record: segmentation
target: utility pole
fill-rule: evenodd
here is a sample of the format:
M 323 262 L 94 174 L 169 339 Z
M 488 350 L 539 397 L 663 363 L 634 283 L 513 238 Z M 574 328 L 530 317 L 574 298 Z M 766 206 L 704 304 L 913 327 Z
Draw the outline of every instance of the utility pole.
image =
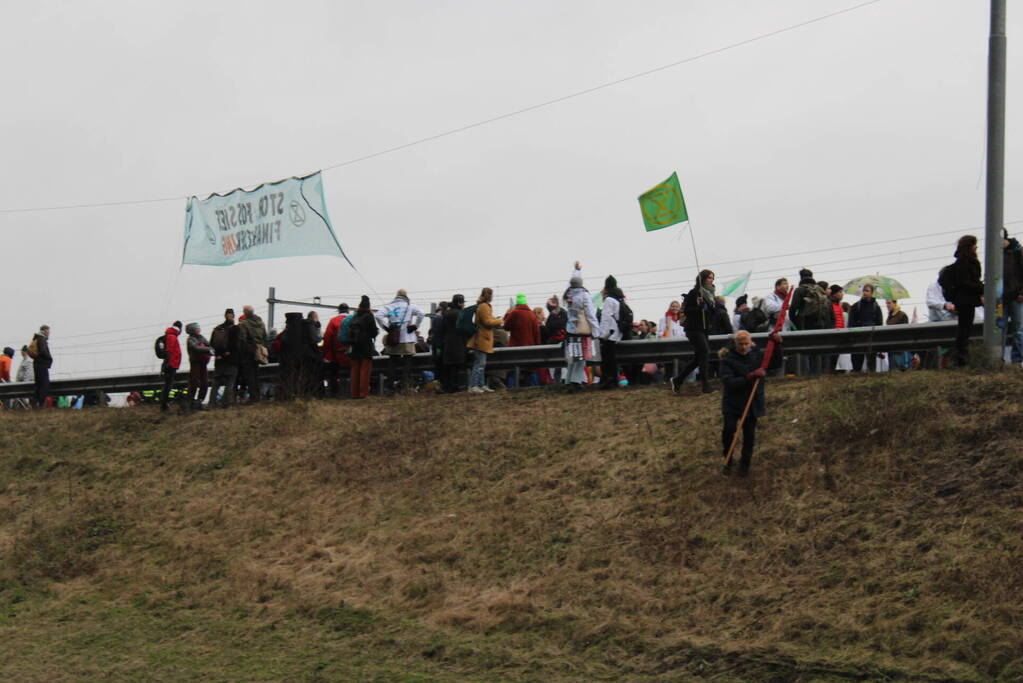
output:
M 1001 310 L 1001 302 L 998 295 L 1003 275 L 1003 258 L 1002 231 L 1004 224 L 1004 157 L 1005 135 L 1006 61 L 1007 42 L 1006 31 L 1006 0 L 991 0 L 991 17 L 989 42 L 987 125 L 987 174 L 986 187 L 984 309 L 983 338 L 986 355 L 991 361 L 1000 362 L 1003 356 L 1001 336 L 995 322 Z

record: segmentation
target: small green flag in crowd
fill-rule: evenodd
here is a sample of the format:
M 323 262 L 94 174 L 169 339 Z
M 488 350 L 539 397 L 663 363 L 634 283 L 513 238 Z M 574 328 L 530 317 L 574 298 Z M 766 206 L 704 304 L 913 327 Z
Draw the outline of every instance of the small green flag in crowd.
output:
M 745 274 L 721 286 L 719 292 L 720 296 L 729 297 L 738 297 L 746 293 L 752 272 L 750 271 Z
M 688 215 L 676 172 L 667 179 L 638 197 L 639 202 L 643 216 L 646 231 L 655 231 L 688 220 Z

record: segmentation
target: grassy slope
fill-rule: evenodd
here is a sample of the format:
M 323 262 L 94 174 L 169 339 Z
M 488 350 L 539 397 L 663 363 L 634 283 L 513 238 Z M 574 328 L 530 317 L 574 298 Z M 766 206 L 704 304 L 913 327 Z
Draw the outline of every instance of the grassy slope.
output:
M 910 375 L 775 382 L 769 388 L 770 417 L 762 422 L 752 480 L 739 482 L 719 475 L 718 397 L 675 397 L 659 389 L 568 396 L 538 389 L 485 397 L 454 396 L 255 407 L 235 412 L 164 418 L 148 409 L 0 416 L 0 678 L 41 681 L 94 678 L 106 673 L 122 679 L 303 680 L 625 679 L 806 680 L 865 678 L 976 680 L 1023 677 L 1023 429 L 1023 375 L 914 373 Z

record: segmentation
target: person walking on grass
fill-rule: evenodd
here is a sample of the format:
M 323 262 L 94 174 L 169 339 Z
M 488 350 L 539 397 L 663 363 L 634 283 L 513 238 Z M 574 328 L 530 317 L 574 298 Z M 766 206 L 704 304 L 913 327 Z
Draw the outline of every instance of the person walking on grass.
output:
M 695 358 L 676 376 L 670 381 L 673 392 L 678 393 L 687 376 L 695 370 L 699 370 L 702 393 L 710 393 L 712 389 L 709 380 L 709 345 L 708 334 L 716 306 L 715 279 L 715 272 L 706 269 L 701 271 L 697 277 L 695 286 L 685 295 L 683 309 L 685 317 L 684 326 L 685 332 L 693 347 Z
M 376 354 L 375 343 L 379 330 L 375 317 L 370 308 L 370 302 L 368 296 L 362 295 L 356 314 L 349 326 L 349 339 L 348 354 L 351 361 L 351 398 L 356 399 L 363 399 L 368 398 L 373 359 Z
M 465 347 L 475 352 L 470 372 L 469 393 L 477 394 L 494 391 L 486 383 L 486 361 L 489 354 L 493 353 L 494 347 L 494 331 L 502 327 L 504 321 L 493 316 L 492 309 L 493 289 L 484 286 L 477 300 L 477 306 L 475 314 L 476 332 L 467 343 Z
M 738 470 L 739 476 L 746 476 L 749 470 L 755 443 L 757 420 L 766 414 L 766 395 L 765 388 L 766 372 L 763 366 L 763 352 L 756 348 L 749 333 L 745 331 L 740 331 L 735 334 L 731 348 L 722 349 L 720 373 L 723 388 L 721 405 L 723 417 L 722 442 L 723 448 L 722 455 L 727 457 L 751 392 L 756 384 L 756 392 L 742 427 L 742 447 Z M 769 338 L 775 342 L 775 348 L 767 370 L 782 366 L 781 336 L 773 331 Z M 724 467 L 724 474 L 731 474 L 733 463 L 727 462 Z
M 580 262 L 576 261 L 569 281 L 569 285 L 563 296 L 567 314 L 566 335 L 564 345 L 566 360 L 565 381 L 571 392 L 579 391 L 586 382 L 586 361 L 593 357 L 593 337 L 600 330 L 593 298 L 583 284 Z

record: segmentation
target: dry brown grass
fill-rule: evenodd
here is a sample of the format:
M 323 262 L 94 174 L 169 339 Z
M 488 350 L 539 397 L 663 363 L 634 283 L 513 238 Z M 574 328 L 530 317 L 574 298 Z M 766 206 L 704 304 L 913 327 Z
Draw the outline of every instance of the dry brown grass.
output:
M 255 407 L 235 412 L 164 418 L 146 409 L 0 417 L 0 551 L 10 559 L 0 571 L 0 604 L 18 594 L 51 606 L 94 597 L 149 613 L 177 614 L 191 610 L 240 615 L 247 628 L 292 628 L 295 648 L 313 633 L 331 632 L 395 662 L 395 669 L 429 677 L 798 679 L 889 678 L 972 680 L 1023 678 L 1023 552 L 1023 412 L 1019 374 L 918 373 L 900 376 L 777 382 L 768 387 L 770 416 L 762 422 L 752 478 L 745 482 L 720 476 L 718 396 L 680 398 L 658 389 L 567 396 L 535 389 L 484 397 L 464 395 Z M 10 650 L 11 625 L 0 619 L 1 674 L 21 670 L 33 660 Z M 91 656 L 87 645 L 63 658 Z

